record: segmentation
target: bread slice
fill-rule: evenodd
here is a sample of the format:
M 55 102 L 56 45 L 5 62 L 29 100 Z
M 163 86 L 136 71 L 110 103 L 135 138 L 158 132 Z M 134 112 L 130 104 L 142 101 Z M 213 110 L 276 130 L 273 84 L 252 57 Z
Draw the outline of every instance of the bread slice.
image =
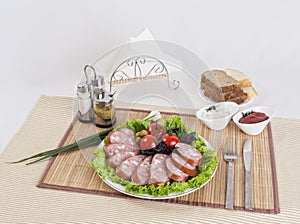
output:
M 240 86 L 247 95 L 247 98 L 252 98 L 258 96 L 258 94 L 256 90 L 254 88 L 251 80 L 246 74 L 235 69 L 224 69 L 224 70 L 228 75 L 237 80 L 240 84 Z
M 235 102 L 239 104 L 245 101 L 247 97 L 246 95 L 241 88 L 239 82 L 227 74 L 225 71 L 221 70 L 211 70 L 204 72 L 201 76 L 201 80 L 200 87 L 203 91 L 205 96 L 217 102 L 221 102 L 228 101 Z
M 228 99 L 227 102 L 236 102 L 234 103 L 240 104 L 244 102 L 245 102 L 245 101 L 247 98 L 246 94 L 244 95 L 239 97 Z
M 244 90 L 240 89 L 234 91 L 230 91 L 223 93 L 225 92 L 219 92 L 215 90 L 214 90 L 208 86 L 204 83 L 201 83 L 201 87 L 204 91 L 204 95 L 208 97 L 210 97 L 215 101 L 219 102 L 228 101 L 232 99 L 239 98 L 246 100 L 247 96 L 243 91 Z
M 220 70 L 212 70 L 204 72 L 201 76 L 201 83 L 205 83 L 208 86 L 215 89 L 215 90 L 219 92 L 223 92 L 234 91 L 240 89 L 239 82 L 230 76 L 225 73 L 227 72 Z
M 233 78 L 238 81 L 239 81 L 240 85 L 242 88 L 247 87 L 248 87 L 252 86 L 252 82 L 248 76 L 244 73 L 234 69 L 224 69 L 225 72 Z

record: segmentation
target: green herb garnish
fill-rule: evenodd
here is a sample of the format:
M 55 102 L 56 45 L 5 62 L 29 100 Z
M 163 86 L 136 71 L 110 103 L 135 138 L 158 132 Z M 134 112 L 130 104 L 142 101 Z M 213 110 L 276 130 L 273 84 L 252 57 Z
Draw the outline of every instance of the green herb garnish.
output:
M 253 113 L 254 113 L 253 109 L 252 111 L 250 111 L 243 113 L 242 111 L 242 116 L 243 118 Z
M 214 105 L 210 106 L 209 108 L 205 109 L 207 113 L 208 112 L 212 110 L 216 110 L 216 106 Z

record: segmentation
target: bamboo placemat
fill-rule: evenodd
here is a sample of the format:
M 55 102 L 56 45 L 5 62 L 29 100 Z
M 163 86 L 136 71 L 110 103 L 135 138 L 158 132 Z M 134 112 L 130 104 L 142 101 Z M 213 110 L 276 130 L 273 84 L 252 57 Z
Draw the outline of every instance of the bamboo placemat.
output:
M 219 131 L 213 131 L 209 129 L 203 124 L 193 115 L 180 115 L 187 127 L 193 130 L 199 130 L 200 134 L 216 149 L 219 159 L 219 163 L 217 171 L 215 175 L 207 185 L 191 194 L 173 199 L 163 200 L 153 200 L 157 202 L 163 202 L 184 204 L 188 205 L 224 208 L 225 202 L 227 174 L 227 164 L 223 159 L 223 149 L 226 138 L 231 139 L 235 136 L 238 155 L 238 159 L 234 164 L 234 187 L 235 191 L 234 204 L 234 209 L 239 210 L 244 210 L 244 168 L 242 154 L 242 147 L 245 139 L 251 138 L 253 147 L 252 158 L 252 170 L 253 212 L 272 213 L 276 214 L 280 212 L 279 206 L 277 182 L 272 133 L 271 124 L 260 134 L 256 136 L 250 136 L 242 133 L 234 123 L 230 122 L 226 129 Z M 71 191 L 85 193 L 104 195 L 112 197 L 126 197 L 131 200 L 140 200 L 115 191 L 104 183 L 94 170 L 88 167 L 87 163 L 91 158 L 94 147 L 83 150 L 61 154 L 51 159 L 37 186 L 39 187 Z M 59 146 L 70 144 L 82 138 L 102 130 L 91 124 L 84 124 L 75 120 L 68 129 Z M 124 122 L 126 119 L 141 118 L 145 117 L 149 111 L 136 110 L 118 109 L 117 114 L 118 123 Z M 171 117 L 172 113 L 162 112 L 163 118 Z

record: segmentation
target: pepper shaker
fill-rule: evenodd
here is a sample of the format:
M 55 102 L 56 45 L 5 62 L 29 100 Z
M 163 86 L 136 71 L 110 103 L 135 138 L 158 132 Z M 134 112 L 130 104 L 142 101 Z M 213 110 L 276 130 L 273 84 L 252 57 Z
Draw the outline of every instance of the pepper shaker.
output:
M 102 76 L 96 76 L 95 79 L 93 79 L 91 83 L 92 87 L 92 91 L 93 93 L 92 97 L 93 99 L 93 95 L 101 92 L 105 91 L 104 77 Z
M 78 109 L 78 116 L 80 121 L 84 123 L 86 123 L 91 122 L 90 115 L 90 110 L 92 105 L 90 92 L 89 89 L 88 84 L 85 82 L 80 82 L 77 86 L 77 91 Z

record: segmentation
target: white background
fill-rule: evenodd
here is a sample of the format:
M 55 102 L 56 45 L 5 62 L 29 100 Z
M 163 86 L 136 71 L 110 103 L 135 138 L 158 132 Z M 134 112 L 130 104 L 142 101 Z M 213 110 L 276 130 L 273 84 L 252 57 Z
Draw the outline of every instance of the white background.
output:
M 105 51 L 128 41 L 131 36 L 137 36 L 146 26 L 150 29 L 156 39 L 172 42 L 189 49 L 205 61 L 210 68 L 236 68 L 248 74 L 251 78 L 260 95 L 255 104 L 272 106 L 275 110 L 275 116 L 300 119 L 299 92 L 300 50 L 300 1 L 265 1 L 261 0 L 237 1 L 209 1 L 191 0 L 187 1 L 159 0 L 143 1 L 139 0 L 99 1 L 84 0 L 80 1 L 64 0 L 0 0 L 0 100 L 1 105 L 0 116 L 0 152 L 21 126 L 30 111 L 41 94 L 53 95 L 74 96 L 76 85 L 82 74 L 83 66 L 91 62 Z

